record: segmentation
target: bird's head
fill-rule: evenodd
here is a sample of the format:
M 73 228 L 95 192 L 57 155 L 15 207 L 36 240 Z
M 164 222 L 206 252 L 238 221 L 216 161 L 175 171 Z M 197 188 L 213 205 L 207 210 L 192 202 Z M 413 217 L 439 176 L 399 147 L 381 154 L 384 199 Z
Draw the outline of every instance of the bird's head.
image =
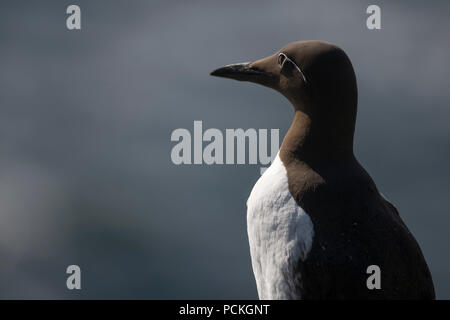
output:
M 252 62 L 228 65 L 213 71 L 210 75 L 244 81 L 249 81 L 269 87 L 278 91 L 290 101 L 296 110 L 306 114 L 316 128 L 325 137 L 326 133 L 343 135 L 347 136 L 347 140 L 352 140 L 356 116 L 357 100 L 357 88 L 355 74 L 351 63 L 345 52 L 337 46 L 327 42 L 315 40 L 311 41 L 302 41 L 290 43 L 271 56 Z

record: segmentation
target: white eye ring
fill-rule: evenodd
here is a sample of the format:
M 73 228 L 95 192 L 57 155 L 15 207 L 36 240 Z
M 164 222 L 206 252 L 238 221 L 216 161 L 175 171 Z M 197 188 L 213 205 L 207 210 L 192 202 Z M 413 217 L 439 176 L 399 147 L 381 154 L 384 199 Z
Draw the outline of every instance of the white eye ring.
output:
M 281 68 L 282 68 L 285 61 L 286 61 L 287 57 L 284 53 L 280 53 L 278 56 L 277 61 L 280 67 Z
M 282 53 L 281 52 L 278 56 L 277 61 L 281 69 L 282 68 L 283 68 L 285 62 L 288 61 L 292 63 L 300 73 L 305 83 L 307 83 L 307 82 L 306 78 L 304 74 L 300 68 L 301 67 L 298 67 L 296 63 L 287 57 L 286 54 Z

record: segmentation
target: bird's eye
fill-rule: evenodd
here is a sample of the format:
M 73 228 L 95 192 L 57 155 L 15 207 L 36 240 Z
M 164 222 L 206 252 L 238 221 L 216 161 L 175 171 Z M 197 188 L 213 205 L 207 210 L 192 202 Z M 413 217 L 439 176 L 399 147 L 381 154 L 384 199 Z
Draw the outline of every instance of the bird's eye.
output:
M 284 53 L 280 53 L 278 56 L 278 63 L 280 67 L 282 67 L 284 62 L 286 59 L 287 58 L 285 54 Z

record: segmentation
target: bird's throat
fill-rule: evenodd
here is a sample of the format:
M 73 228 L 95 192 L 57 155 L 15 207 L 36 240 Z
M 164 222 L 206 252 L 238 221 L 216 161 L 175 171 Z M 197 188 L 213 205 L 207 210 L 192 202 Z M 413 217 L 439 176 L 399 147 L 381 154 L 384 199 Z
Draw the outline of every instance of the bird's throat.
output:
M 294 116 L 291 126 L 283 140 L 280 150 L 280 156 L 284 163 L 288 163 L 295 161 L 307 163 L 321 161 L 319 162 L 340 158 L 353 156 L 353 136 L 343 139 L 339 138 L 329 124 L 323 124 L 315 122 L 310 115 L 300 110 L 296 110 Z

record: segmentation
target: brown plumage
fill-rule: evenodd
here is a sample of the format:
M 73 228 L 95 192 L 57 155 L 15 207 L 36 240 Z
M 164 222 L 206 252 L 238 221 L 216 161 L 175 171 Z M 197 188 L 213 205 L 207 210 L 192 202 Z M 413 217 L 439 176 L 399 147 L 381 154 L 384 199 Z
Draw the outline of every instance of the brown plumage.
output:
M 296 271 L 301 274 L 302 283 L 296 286 L 297 296 L 307 299 L 435 299 L 431 275 L 419 246 L 394 207 L 381 195 L 372 179 L 356 159 L 353 152 L 353 143 L 357 106 L 357 89 L 355 73 L 349 59 L 343 50 L 332 44 L 320 41 L 303 41 L 289 44 L 273 55 L 252 63 L 227 66 L 214 71 L 212 75 L 257 83 L 277 90 L 291 102 L 295 112 L 292 124 L 282 143 L 279 155 L 286 169 L 290 193 L 300 207 L 308 214 L 314 225 L 314 238 L 312 246 L 305 261 L 298 261 Z M 378 265 L 381 270 L 381 290 L 369 290 L 366 285 L 367 275 L 366 270 L 369 265 Z

